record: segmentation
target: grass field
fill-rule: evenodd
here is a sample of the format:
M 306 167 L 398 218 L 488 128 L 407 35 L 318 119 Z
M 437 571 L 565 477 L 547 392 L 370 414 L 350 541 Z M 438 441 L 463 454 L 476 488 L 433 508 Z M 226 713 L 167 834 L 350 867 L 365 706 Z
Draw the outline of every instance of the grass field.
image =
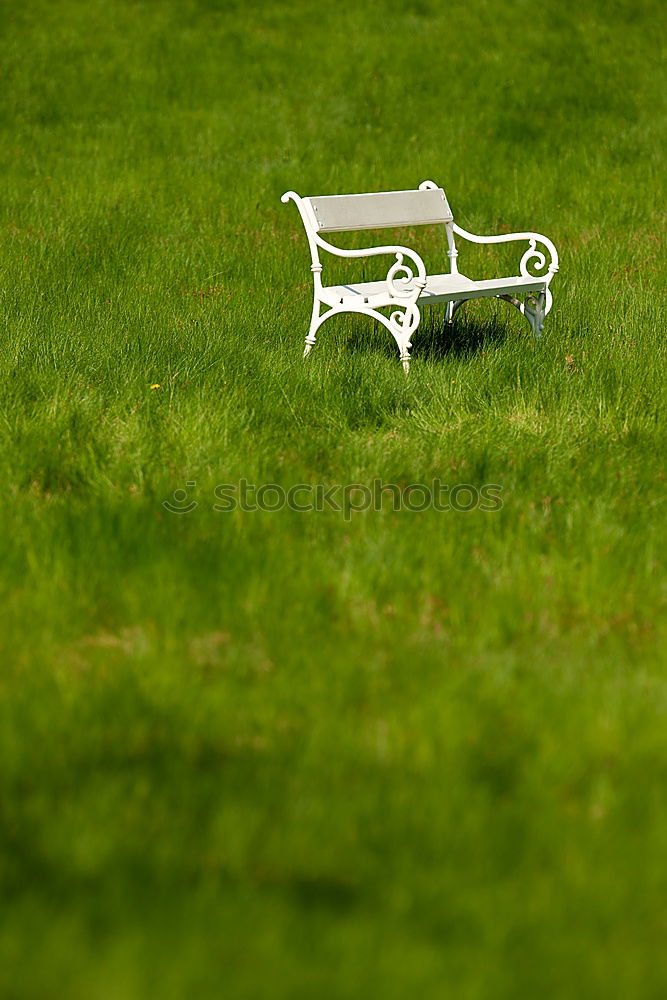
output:
M 512 2 L 257 3 L 3 0 L 2 19 L 0 474 L 8 499 L 0 545 L 0 995 L 7 998 L 123 1000 L 188 998 L 542 1000 L 657 1000 L 667 995 L 667 695 L 665 228 L 666 37 L 663 5 L 639 0 Z M 562 256 L 552 310 L 540 342 L 510 305 L 486 301 L 462 308 L 450 333 L 435 308 L 414 337 L 412 370 L 406 379 L 389 334 L 361 317 L 329 321 L 307 363 L 300 360 L 310 309 L 309 259 L 297 212 L 279 196 L 414 187 L 427 177 L 445 186 L 458 223 L 478 234 L 534 228 L 552 237 Z M 502 487 L 501 511 L 215 511 L 215 488 L 245 479 L 256 485 L 414 483 Z M 505 266 L 492 249 L 461 247 L 460 270 L 479 278 Z M 401 235 L 442 270 L 442 233 L 426 229 Z M 199 505 L 186 515 L 162 507 L 180 489 Z

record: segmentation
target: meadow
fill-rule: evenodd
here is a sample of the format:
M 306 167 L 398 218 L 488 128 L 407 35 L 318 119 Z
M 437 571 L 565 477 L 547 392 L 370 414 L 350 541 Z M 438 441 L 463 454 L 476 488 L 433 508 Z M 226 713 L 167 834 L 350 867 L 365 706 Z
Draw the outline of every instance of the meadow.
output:
M 168 0 L 2 0 L 1 19 L 0 476 L 7 498 L 0 554 L 0 996 L 14 999 L 131 1000 L 179 998 L 549 1000 L 657 1000 L 667 995 L 667 704 L 665 225 L 666 82 L 664 10 L 651 0 L 351 2 Z M 448 331 L 437 308 L 423 315 L 406 378 L 388 332 L 360 317 L 327 322 L 307 363 L 300 358 L 311 304 L 308 252 L 297 212 L 279 196 L 412 188 L 427 177 L 444 186 L 458 223 L 479 234 L 535 228 L 555 241 L 562 262 L 541 340 L 506 302 L 466 305 Z M 460 484 L 501 486 L 501 510 L 215 511 L 215 487 L 244 479 L 254 484 Z M 491 248 L 460 247 L 459 268 L 475 278 L 505 264 Z M 399 235 L 442 270 L 442 233 L 424 228 Z M 197 508 L 173 514 L 162 505 L 186 496 Z

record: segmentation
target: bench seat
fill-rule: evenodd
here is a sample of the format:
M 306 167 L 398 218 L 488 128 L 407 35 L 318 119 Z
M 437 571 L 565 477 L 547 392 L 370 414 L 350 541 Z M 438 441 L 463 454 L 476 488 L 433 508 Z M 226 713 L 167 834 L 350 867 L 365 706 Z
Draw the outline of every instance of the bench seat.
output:
M 475 281 L 459 273 L 455 274 L 447 273 L 427 276 L 426 284 L 416 300 L 421 304 L 434 304 L 455 301 L 462 298 L 468 299 L 488 297 L 503 294 L 523 294 L 543 291 L 547 284 L 544 278 L 529 278 L 518 276 Z M 401 299 L 389 293 L 386 279 L 368 282 L 322 287 L 322 300 L 352 305 L 357 300 L 371 304 L 369 300 L 376 298 L 394 298 L 400 303 Z

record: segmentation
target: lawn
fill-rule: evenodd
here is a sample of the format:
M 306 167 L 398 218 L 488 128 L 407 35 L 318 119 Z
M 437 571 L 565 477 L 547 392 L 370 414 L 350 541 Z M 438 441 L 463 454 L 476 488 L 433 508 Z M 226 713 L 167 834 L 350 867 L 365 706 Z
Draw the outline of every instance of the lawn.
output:
M 3 0 L 2 21 L 0 472 L 8 500 L 0 553 L 0 995 L 11 1000 L 208 1000 L 408 1000 L 657 1000 L 667 995 L 667 548 L 665 276 L 666 34 L 662 4 L 632 0 L 494 4 L 487 0 L 245 3 L 208 0 Z M 300 360 L 310 312 L 310 262 L 298 214 L 280 196 L 410 188 L 429 178 L 444 186 L 458 223 L 477 234 L 534 228 L 552 238 L 562 259 L 542 340 L 506 302 L 471 303 L 443 330 L 441 307 L 424 314 L 406 378 L 387 330 L 359 316 L 330 320 L 307 362 Z M 431 484 L 497 488 L 503 505 L 497 510 L 354 510 L 355 500 L 319 511 L 215 509 L 222 485 L 314 487 Z M 459 268 L 474 278 L 502 273 L 505 258 L 493 249 L 460 246 Z M 397 234 L 443 271 L 443 233 L 427 228 Z

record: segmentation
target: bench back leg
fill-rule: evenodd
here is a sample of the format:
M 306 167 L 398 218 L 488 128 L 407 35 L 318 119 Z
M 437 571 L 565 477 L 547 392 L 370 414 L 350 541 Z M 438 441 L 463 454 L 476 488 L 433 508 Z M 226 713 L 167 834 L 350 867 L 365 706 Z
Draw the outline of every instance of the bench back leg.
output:
M 545 293 L 541 292 L 536 296 L 528 296 L 524 302 L 523 307 L 523 313 L 529 324 L 535 338 L 540 338 L 544 324 L 546 312 L 545 299 Z
M 540 339 L 545 319 L 552 305 L 552 297 L 550 291 L 547 289 L 535 295 L 531 294 L 526 296 L 523 301 L 510 294 L 500 294 L 495 297 L 508 302 L 517 308 L 526 319 L 535 338 Z

